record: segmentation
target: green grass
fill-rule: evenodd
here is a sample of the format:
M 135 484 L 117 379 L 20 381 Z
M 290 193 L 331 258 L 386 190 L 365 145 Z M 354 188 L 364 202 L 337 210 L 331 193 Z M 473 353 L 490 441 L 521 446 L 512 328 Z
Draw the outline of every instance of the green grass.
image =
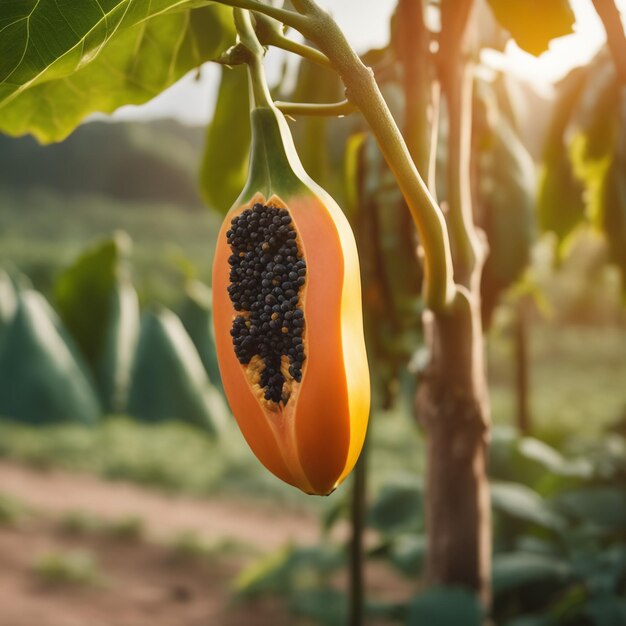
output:
M 530 405 L 533 434 L 558 447 L 566 445 L 574 439 L 593 442 L 626 415 L 626 329 L 615 327 L 559 327 L 541 324 L 530 326 Z M 505 337 L 493 337 L 489 346 L 491 403 L 495 424 L 515 424 L 514 357 L 511 342 Z
M 114 230 L 123 229 L 129 233 L 134 243 L 133 264 L 136 283 L 143 301 L 156 300 L 170 306 L 180 297 L 183 277 L 190 273 L 197 273 L 198 278 L 208 281 L 216 234 L 220 223 L 220 217 L 208 211 L 165 204 L 127 202 L 92 196 L 60 196 L 48 191 L 35 191 L 27 192 L 0 192 L 0 266 L 13 268 L 27 275 L 38 289 L 48 295 L 55 277 L 63 267 L 67 266 L 87 245 L 99 238 L 109 236 Z
M 33 565 L 33 571 L 41 582 L 51 585 L 69 585 L 88 586 L 100 584 L 103 580 L 103 575 L 93 555 L 85 551 L 72 551 L 64 552 L 52 551 L 44 554 L 38 558 Z
M 27 507 L 14 497 L 0 492 L 0 527 L 5 526 L 14 526 L 20 523 L 27 514 L 28 512 Z
M 174 536 L 169 545 L 170 554 L 172 561 L 176 562 L 197 561 L 210 561 L 223 556 L 237 554 L 242 554 L 249 555 L 256 550 L 253 546 L 239 542 L 230 538 L 224 538 L 217 541 L 209 541 L 200 536 L 197 532 L 190 530 L 186 530 L 180 532 Z
M 103 520 L 89 513 L 82 511 L 69 511 L 60 518 L 58 525 L 59 531 L 68 536 L 101 536 L 126 541 L 138 541 L 144 538 L 145 532 L 145 523 L 139 516 L 131 515 L 112 520 Z

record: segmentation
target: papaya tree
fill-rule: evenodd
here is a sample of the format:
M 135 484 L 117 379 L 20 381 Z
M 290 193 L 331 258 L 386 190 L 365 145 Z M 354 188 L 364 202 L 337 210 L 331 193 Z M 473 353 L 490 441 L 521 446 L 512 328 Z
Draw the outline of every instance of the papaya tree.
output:
M 211 60 L 236 69 L 224 69 L 214 120 L 207 130 L 208 145 L 203 166 L 205 198 L 224 213 L 247 181 L 250 129 L 235 133 L 248 111 L 249 90 L 258 137 L 251 149 L 251 174 L 262 170 L 266 178 L 251 176 L 250 185 L 269 190 L 276 180 L 299 193 L 303 181 L 320 201 L 315 206 L 321 221 L 330 214 L 337 228 L 318 240 L 334 255 L 331 238 L 346 227 L 325 193 L 309 183 L 294 160 L 283 115 L 332 119 L 335 144 L 343 129 L 357 164 L 382 155 L 377 172 L 393 179 L 398 202 L 380 202 L 376 213 L 404 211 L 404 251 L 413 250 L 415 288 L 422 302 L 412 318 L 420 316 L 428 362 L 422 370 L 414 404 L 427 437 L 427 573 L 430 583 L 470 588 L 488 606 L 490 594 L 490 505 L 487 469 L 490 420 L 484 357 L 484 296 L 503 290 L 525 263 L 524 245 L 507 275 L 502 277 L 500 261 L 490 261 L 486 233 L 510 232 L 493 209 L 513 190 L 517 215 L 522 221 L 529 203 L 523 199 L 524 157 L 518 155 L 514 121 L 503 114 L 495 121 L 485 116 L 497 164 L 511 164 L 520 175 L 507 180 L 490 198 L 480 189 L 481 171 L 472 137 L 482 105 L 474 70 L 481 44 L 478 22 L 488 9 L 474 0 L 399 1 L 393 23 L 391 48 L 358 57 L 332 16 L 312 0 L 293 0 L 287 5 L 259 0 L 157 0 L 146 4 L 121 0 L 71 0 L 62 4 L 46 0 L 4 1 L 0 10 L 0 131 L 13 135 L 30 133 L 43 142 L 62 140 L 92 111 L 111 112 L 123 104 L 147 102 L 187 72 Z M 563 101 L 564 118 L 555 119 L 541 184 L 551 212 L 559 206 L 558 215 L 541 214 L 566 235 L 582 216 L 577 203 L 560 212 L 559 198 L 577 197 L 581 185 L 591 189 L 600 209 L 587 213 L 614 238 L 613 257 L 624 265 L 625 208 L 623 182 L 625 122 L 610 124 L 624 114 L 623 88 L 606 86 L 587 110 L 612 112 L 609 117 L 595 113 L 573 119 L 571 100 L 584 92 L 583 81 L 601 81 L 598 73 L 581 71 L 570 81 L 574 94 Z M 352 421 L 352 409 L 342 414 L 336 433 L 326 423 L 326 443 L 314 428 L 283 445 L 271 428 L 242 428 L 250 444 L 272 471 L 308 492 L 328 493 L 354 464 L 364 434 L 365 390 L 358 391 L 359 419 Z M 575 18 L 566 0 L 488 0 L 491 17 L 525 49 L 535 55 L 546 49 L 551 38 L 570 33 Z M 274 103 L 263 74 L 262 58 L 270 45 L 301 57 L 330 79 L 324 91 L 299 90 L 297 97 L 316 101 Z M 304 362 L 296 323 L 284 331 L 293 341 L 294 359 L 274 362 L 271 381 L 260 367 L 251 383 L 259 385 L 280 405 L 287 380 L 297 386 Z M 301 158 L 314 176 L 325 177 L 338 159 L 318 140 L 324 136 L 317 123 L 298 140 L 312 151 Z M 611 0 L 594 1 L 605 24 L 618 76 L 623 80 L 624 35 Z M 291 251 L 290 206 L 267 206 L 265 197 L 243 208 L 246 222 L 285 218 L 285 249 Z M 249 317 L 241 315 L 233 336 L 242 340 L 234 346 L 241 365 L 252 363 Z M 577 124 L 580 139 L 570 162 L 559 149 L 569 124 Z M 605 121 L 611 142 L 594 143 L 590 126 Z M 351 243 L 344 237 L 336 258 L 354 269 Z M 386 83 L 394 83 L 403 98 L 394 118 Z M 367 193 L 352 195 L 357 220 Z M 404 322 L 385 319 L 388 333 L 400 332 Z M 328 323 L 346 333 L 351 325 L 331 317 Z M 347 371 L 348 358 L 330 363 L 340 372 Z M 290 283 L 314 270 L 304 263 Z M 247 184 L 240 200 L 248 203 L 255 198 Z M 285 34 L 286 27 L 301 34 L 306 44 Z M 437 13 L 439 27 L 429 24 L 427 10 Z M 234 251 L 237 233 L 224 234 Z M 215 292 L 215 302 L 229 303 L 225 294 Z M 364 232 L 376 232 L 377 224 L 368 221 Z M 378 297 L 384 313 L 388 294 Z M 328 459 L 319 459 L 328 443 Z M 306 262 L 293 252 L 293 263 Z M 223 318 L 215 330 L 228 328 Z M 497 243 L 490 245 L 496 260 Z M 357 444 L 349 438 L 360 432 Z

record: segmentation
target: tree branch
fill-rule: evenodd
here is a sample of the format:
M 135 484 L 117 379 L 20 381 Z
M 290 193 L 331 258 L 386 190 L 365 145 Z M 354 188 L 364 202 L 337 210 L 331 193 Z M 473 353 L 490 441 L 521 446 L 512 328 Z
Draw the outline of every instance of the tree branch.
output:
M 465 46 L 466 35 L 474 0 L 444 0 L 442 6 L 442 27 L 440 41 L 439 63 L 440 81 L 447 104 L 448 122 L 447 202 L 449 210 L 447 216 L 452 244 L 455 281 L 469 288 L 483 251 L 474 223 L 470 174 L 472 111 L 473 68 L 467 57 Z
M 355 105 L 346 99 L 340 102 L 327 104 L 311 103 L 294 103 L 277 101 L 273 103 L 283 114 L 288 115 L 321 116 L 328 116 L 335 117 L 348 115 L 356 111 Z
M 219 4 L 245 9 L 259 13 L 275 19 L 299 31 L 306 27 L 308 21 L 307 17 L 296 12 L 269 5 L 259 0 L 214 0 Z

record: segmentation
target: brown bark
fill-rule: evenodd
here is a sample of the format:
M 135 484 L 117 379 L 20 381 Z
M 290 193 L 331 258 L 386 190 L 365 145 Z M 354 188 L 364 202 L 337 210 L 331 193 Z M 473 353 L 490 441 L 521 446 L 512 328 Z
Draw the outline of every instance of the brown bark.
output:
M 452 311 L 446 315 L 427 314 L 425 321 L 428 344 L 431 350 L 431 361 L 417 396 L 418 412 L 427 434 L 427 467 L 426 486 L 428 495 L 426 517 L 428 549 L 427 554 L 427 576 L 430 583 L 471 588 L 478 593 L 486 607 L 490 601 L 490 573 L 491 551 L 489 490 L 486 472 L 489 425 L 489 407 L 483 357 L 483 342 L 479 306 L 467 292 L 461 292 Z
M 610 51 L 619 77 L 621 82 L 626 85 L 626 37 L 622 23 L 620 11 L 613 0 L 593 0 L 594 6 L 603 24 L 607 37 L 607 43 Z
M 428 549 L 427 554 L 427 577 L 432 584 L 466 587 L 476 592 L 487 608 L 490 602 L 491 560 L 491 535 L 489 485 L 486 471 L 490 422 L 484 355 L 484 343 L 480 308 L 480 286 L 486 246 L 473 221 L 470 163 L 472 116 L 472 70 L 465 44 L 474 0 L 446 0 L 441 4 L 442 16 L 438 70 L 448 118 L 448 149 L 446 203 L 448 207 L 446 219 L 450 233 L 457 295 L 448 312 L 436 314 L 427 312 L 424 320 L 426 340 L 430 353 L 430 362 L 417 395 L 417 410 L 427 435 L 426 517 Z

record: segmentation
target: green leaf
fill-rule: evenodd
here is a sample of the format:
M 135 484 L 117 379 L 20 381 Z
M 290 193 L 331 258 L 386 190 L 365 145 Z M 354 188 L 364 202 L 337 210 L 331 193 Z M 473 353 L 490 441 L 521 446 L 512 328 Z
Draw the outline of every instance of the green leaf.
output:
M 43 296 L 32 290 L 20 292 L 17 312 L 0 349 L 0 415 L 36 424 L 50 423 L 68 420 L 89 423 L 96 422 L 101 413 L 98 400 L 79 353 L 60 321 Z
M 5 270 L 0 269 L 0 346 L 7 328 L 9 327 L 14 317 L 17 310 L 18 303 L 16 290 L 10 277 Z
M 518 590 L 531 585 L 544 585 L 546 590 L 563 585 L 571 579 L 572 571 L 568 563 L 557 558 L 544 555 L 514 552 L 495 556 L 493 563 L 493 587 L 495 595 Z
M 416 484 L 416 479 L 411 476 L 404 479 L 397 479 L 383 486 L 379 495 L 372 505 L 368 515 L 368 523 L 377 530 L 386 533 L 394 532 L 398 530 L 416 527 L 419 523 L 423 508 L 423 496 L 421 487 Z
M 218 388 L 222 389 L 221 378 L 217 358 L 212 320 L 211 289 L 198 281 L 191 281 L 186 287 L 184 300 L 180 310 L 180 318 L 185 328 L 196 348 L 211 382 Z
M 575 17 L 568 0 L 488 0 L 496 18 L 502 27 L 509 32 L 519 46 L 531 54 L 538 55 L 547 50 L 551 40 L 572 33 Z
M 585 613 L 590 620 L 593 626 L 617 626 L 626 624 L 626 600 L 613 596 L 608 596 L 591 600 L 587 605 Z
M 108 309 L 109 316 L 107 322 L 102 351 L 99 356 L 95 371 L 96 379 L 105 411 L 113 413 L 122 413 L 126 411 L 131 379 L 132 366 L 139 328 L 139 306 L 137 293 L 129 280 L 121 280 L 116 284 L 110 297 Z
M 139 310 L 136 292 L 130 283 L 128 263 L 132 240 L 124 233 L 119 231 L 113 237 L 91 247 L 82 253 L 75 262 L 60 275 L 55 284 L 55 299 L 58 311 L 65 325 L 74 338 L 94 374 L 105 410 L 111 412 L 125 411 L 127 395 L 130 383 L 130 371 L 139 323 Z
M 561 530 L 565 524 L 564 520 L 551 510 L 546 502 L 535 491 L 521 484 L 513 483 L 496 482 L 491 484 L 491 499 L 494 510 L 519 520 L 544 527 L 553 530 Z
M 481 224 L 487 236 L 489 247 L 489 255 L 485 264 L 481 287 L 483 304 L 484 320 L 488 319 L 501 293 L 518 279 L 528 264 L 535 233 L 535 168 L 532 159 L 508 120 L 502 115 L 498 115 L 498 119 L 484 138 L 479 163 L 481 186 L 481 203 L 482 217 Z
M 221 81 L 215 110 L 212 120 L 207 128 L 206 138 L 200 173 L 200 187 L 203 198 L 209 207 L 223 214 L 229 210 L 243 188 L 247 177 L 251 136 L 249 107 L 247 70 L 243 65 L 233 68 L 223 67 Z
M 404 574 L 411 577 L 417 577 L 421 573 L 425 559 L 426 553 L 426 537 L 422 535 L 400 535 L 394 538 L 390 547 L 389 554 L 391 561 L 396 568 Z
M 522 483 L 533 488 L 538 494 L 549 495 L 565 487 L 578 486 L 593 476 L 593 464 L 587 459 L 566 459 L 558 451 L 539 440 L 528 437 L 519 437 L 512 429 L 496 428 L 490 448 L 490 476 L 498 480 Z
M 543 161 L 539 179 L 538 205 L 539 221 L 542 230 L 554 232 L 562 241 L 584 217 L 585 207 L 582 196 L 583 187 L 574 175 L 566 144 L 565 136 L 572 120 L 573 113 L 578 105 L 590 73 L 589 66 L 574 68 L 557 86 L 557 92 L 543 153 Z
M 289 606 L 291 612 L 310 618 L 321 624 L 328 626 L 343 626 L 346 622 L 348 611 L 347 597 L 345 593 L 337 589 L 330 587 L 323 587 L 298 590 L 290 597 Z
M 554 498 L 554 503 L 559 510 L 577 520 L 607 531 L 617 531 L 626 528 L 626 491 L 620 488 L 608 486 L 595 486 L 578 489 L 573 489 L 562 493 Z
M 164 309 L 144 314 L 134 363 L 131 389 L 129 396 L 129 414 L 149 422 L 179 419 L 200 426 L 213 435 L 217 434 L 227 419 L 227 410 L 220 392 L 210 384 L 198 353 L 178 317 L 170 311 Z
M 196 0 L 153 0 L 147 3 L 128 0 L 67 0 L 61 3 L 50 0 L 5 0 L 0 7 L 0 131 L 13 135 L 32 133 L 42 142 L 58 141 L 68 135 L 86 116 L 95 111 L 108 113 L 125 104 L 140 104 L 157 95 L 190 70 L 219 55 L 235 39 L 230 8 L 215 4 L 200 9 Z
M 284 594 L 314 588 L 320 584 L 328 575 L 334 572 L 344 564 L 345 560 L 344 550 L 330 546 L 322 545 L 311 547 L 301 547 L 289 546 L 277 552 L 266 555 L 242 571 L 235 581 L 235 588 L 238 593 L 245 595 L 255 595 L 267 593 Z
M 544 615 L 534 615 L 532 616 L 524 616 L 508 620 L 502 626 L 557 626 L 558 622 L 552 617 Z
M 467 590 L 441 587 L 431 589 L 416 597 L 409 606 L 407 626 L 457 626 L 461 624 L 465 626 L 480 626 L 483 619 L 483 612 L 478 598 Z

